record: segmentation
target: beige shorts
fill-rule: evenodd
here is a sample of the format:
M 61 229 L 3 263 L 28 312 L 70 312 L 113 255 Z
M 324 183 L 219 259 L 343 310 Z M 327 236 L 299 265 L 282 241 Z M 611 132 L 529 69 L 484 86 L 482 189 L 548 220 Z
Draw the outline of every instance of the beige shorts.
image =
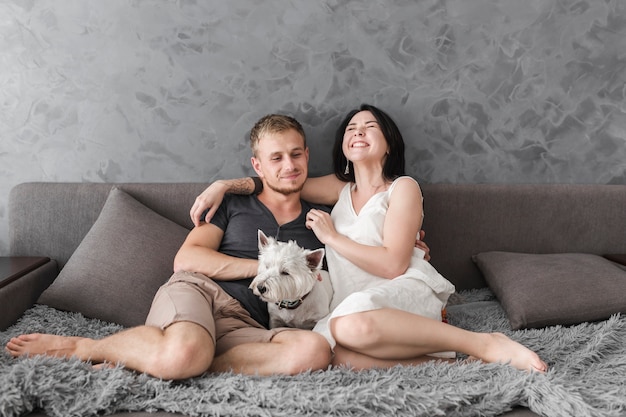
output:
M 200 273 L 180 272 L 174 274 L 158 291 L 154 298 L 150 311 L 146 320 L 146 325 L 158 327 L 164 329 L 176 322 L 193 322 L 205 328 L 211 336 L 215 345 L 215 356 L 220 355 L 233 347 L 245 343 L 270 342 L 275 335 L 285 330 L 294 330 L 287 328 L 277 328 L 268 330 L 253 319 L 245 308 L 211 279 Z

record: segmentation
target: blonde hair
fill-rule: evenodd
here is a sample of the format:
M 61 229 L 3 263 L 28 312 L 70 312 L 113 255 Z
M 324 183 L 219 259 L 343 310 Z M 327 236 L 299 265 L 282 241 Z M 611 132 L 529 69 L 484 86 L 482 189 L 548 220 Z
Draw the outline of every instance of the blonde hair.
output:
M 306 148 L 306 137 L 303 129 L 300 123 L 294 118 L 289 116 L 276 114 L 271 114 L 263 117 L 255 124 L 250 133 L 250 145 L 252 152 L 255 157 L 257 156 L 258 143 L 262 136 L 273 133 L 280 133 L 292 129 L 298 132 L 302 137 Z

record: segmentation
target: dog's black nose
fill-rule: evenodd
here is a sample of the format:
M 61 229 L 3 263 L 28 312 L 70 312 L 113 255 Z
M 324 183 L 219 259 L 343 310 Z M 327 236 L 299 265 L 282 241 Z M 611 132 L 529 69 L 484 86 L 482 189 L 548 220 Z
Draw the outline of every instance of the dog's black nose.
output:
M 257 289 L 258 290 L 260 294 L 264 294 L 267 290 L 264 286 L 258 286 Z

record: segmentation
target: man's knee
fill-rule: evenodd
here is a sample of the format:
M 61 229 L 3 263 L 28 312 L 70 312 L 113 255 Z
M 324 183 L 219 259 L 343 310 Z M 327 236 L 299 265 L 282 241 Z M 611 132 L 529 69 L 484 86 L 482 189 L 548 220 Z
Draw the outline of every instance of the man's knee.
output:
M 208 369 L 213 359 L 214 353 L 214 347 L 210 335 L 206 334 L 206 336 L 199 334 L 186 336 L 178 334 L 166 334 L 166 336 L 159 348 L 154 351 L 150 358 L 149 368 L 147 372 L 152 375 L 165 379 L 182 379 L 200 375 Z
M 330 346 L 325 338 L 319 334 L 311 331 L 303 330 L 296 330 L 292 331 L 284 331 L 275 336 L 272 342 L 282 343 L 284 346 L 285 373 L 292 375 L 311 370 L 323 370 L 327 369 L 331 362 L 331 353 Z

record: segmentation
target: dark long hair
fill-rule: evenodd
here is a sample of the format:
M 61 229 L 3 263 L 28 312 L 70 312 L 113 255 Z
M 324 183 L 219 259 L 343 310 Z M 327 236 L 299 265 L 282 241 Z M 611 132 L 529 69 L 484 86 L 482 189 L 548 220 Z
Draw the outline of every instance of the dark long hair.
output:
M 388 114 L 374 106 L 367 104 L 362 104 L 359 108 L 350 111 L 341 123 L 336 132 L 332 155 L 333 159 L 333 169 L 336 177 L 345 182 L 355 182 L 354 169 L 350 169 L 348 174 L 344 173 L 346 165 L 348 161 L 342 150 L 342 144 L 346 128 L 353 116 L 362 111 L 368 111 L 372 113 L 379 125 L 389 147 L 389 153 L 385 160 L 383 168 L 383 177 L 387 180 L 392 180 L 399 176 L 405 175 L 405 147 L 403 138 L 397 126 Z

